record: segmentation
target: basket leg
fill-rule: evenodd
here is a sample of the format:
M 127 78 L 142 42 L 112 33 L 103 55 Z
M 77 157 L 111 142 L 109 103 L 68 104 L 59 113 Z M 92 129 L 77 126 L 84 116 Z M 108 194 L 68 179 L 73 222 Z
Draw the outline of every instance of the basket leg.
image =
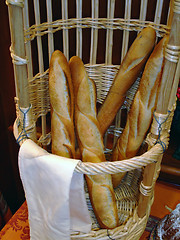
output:
M 165 50 L 165 60 L 164 67 L 160 89 L 159 99 L 158 100 L 156 112 L 161 115 L 165 115 L 172 106 L 169 106 L 169 102 L 171 102 L 171 99 L 175 99 L 175 96 L 171 96 L 176 94 L 177 89 L 173 89 L 173 86 L 177 86 L 177 82 L 176 84 L 175 81 L 179 81 L 179 77 L 175 77 L 175 72 L 178 71 L 177 64 L 179 60 L 180 50 L 180 37 L 179 33 L 180 29 L 179 19 L 180 13 L 180 0 L 174 0 L 174 11 L 171 28 L 169 39 L 169 42 Z M 152 191 L 154 183 L 154 176 L 156 173 L 157 165 L 160 165 L 163 153 L 159 158 L 157 163 L 153 163 L 145 167 L 144 173 L 143 180 L 141 185 L 139 202 L 138 207 L 138 216 L 143 217 L 146 213 L 147 206 L 149 202 L 149 200 L 152 195 Z M 159 135 L 155 132 L 151 132 L 153 139 L 158 139 Z
M 24 39 L 24 34 L 23 13 L 23 1 L 15 1 L 7 0 L 6 2 L 8 6 L 9 18 L 10 29 L 11 37 L 11 48 L 10 48 L 12 60 L 14 68 L 14 69 L 16 92 L 17 100 L 18 98 L 19 109 L 27 109 L 31 108 L 31 106 L 29 98 L 27 68 L 27 63 L 28 61 L 26 57 Z M 33 115 L 29 113 L 29 122 L 33 122 Z M 35 140 L 35 128 L 34 126 L 33 134 L 31 135 L 33 140 Z M 23 126 L 20 127 L 23 129 Z M 22 122 L 21 120 L 20 123 Z

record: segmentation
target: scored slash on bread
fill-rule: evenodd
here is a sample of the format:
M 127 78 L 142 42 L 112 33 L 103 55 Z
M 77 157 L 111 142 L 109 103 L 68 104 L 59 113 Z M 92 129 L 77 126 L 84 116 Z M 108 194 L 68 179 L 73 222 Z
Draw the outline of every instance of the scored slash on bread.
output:
M 96 163 L 106 161 L 104 151 L 103 139 L 100 132 L 99 128 L 99 124 L 97 120 L 96 113 L 96 92 L 94 82 L 88 78 L 84 65 L 80 58 L 75 56 L 71 58 L 69 64 L 72 76 L 72 81 L 74 89 L 75 101 L 75 127 L 77 135 L 78 141 L 79 146 L 83 162 L 91 162 Z M 102 228 L 114 228 L 118 226 L 118 216 L 116 203 L 114 191 L 113 189 L 111 175 L 109 174 L 105 174 L 101 175 L 86 175 L 86 179 L 90 198 L 93 209 L 97 219 L 99 223 Z
M 71 79 L 71 75 L 68 63 L 63 53 L 58 50 L 53 52 L 50 62 L 49 75 L 49 90 L 51 106 L 51 124 L 52 146 L 52 153 L 58 155 L 65 157 L 71 158 L 75 158 L 75 139 L 73 118 L 74 110 L 74 97 Z

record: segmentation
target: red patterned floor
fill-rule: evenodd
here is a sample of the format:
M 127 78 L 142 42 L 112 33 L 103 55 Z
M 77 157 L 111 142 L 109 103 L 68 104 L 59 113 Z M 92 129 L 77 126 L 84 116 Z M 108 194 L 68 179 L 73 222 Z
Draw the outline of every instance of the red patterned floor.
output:
M 24 202 L 17 212 L 13 215 L 13 216 L 1 231 L 0 234 L 0 239 L 3 240 L 29 240 L 30 238 L 29 232 L 28 213 L 27 206 L 26 202 Z

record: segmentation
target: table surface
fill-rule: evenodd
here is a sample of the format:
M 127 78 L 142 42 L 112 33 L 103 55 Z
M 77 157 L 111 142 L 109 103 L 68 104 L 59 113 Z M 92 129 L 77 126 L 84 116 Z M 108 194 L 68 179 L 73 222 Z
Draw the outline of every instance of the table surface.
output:
M 3 240 L 24 240 L 28 240 L 30 239 L 29 230 L 28 214 L 27 205 L 25 201 L 22 205 L 9 221 L 1 231 L 0 234 L 0 239 Z M 148 238 L 145 238 L 149 236 L 149 232 L 144 232 L 143 237 L 142 235 L 141 239 L 146 239 Z
M 3 240 L 28 240 L 30 239 L 29 230 L 28 214 L 27 205 L 25 201 L 20 208 L 18 210 L 8 222 L 1 231 L 0 234 L 0 239 Z

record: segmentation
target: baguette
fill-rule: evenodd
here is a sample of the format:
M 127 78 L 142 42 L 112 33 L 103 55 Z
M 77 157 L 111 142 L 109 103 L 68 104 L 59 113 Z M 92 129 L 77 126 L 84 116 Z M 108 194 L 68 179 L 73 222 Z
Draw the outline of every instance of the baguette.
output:
M 69 63 L 72 76 L 72 81 L 74 90 L 75 100 L 75 125 L 76 133 L 81 154 L 83 162 L 90 162 L 97 163 L 106 161 L 105 157 L 104 152 L 103 140 L 99 130 L 99 124 L 97 120 L 96 107 L 96 91 L 94 82 L 88 78 L 84 65 L 80 58 L 75 56 L 71 58 Z M 118 226 L 118 217 L 115 196 L 113 188 L 112 183 L 111 175 L 107 174 L 101 175 L 85 175 L 86 179 L 90 198 L 94 212 L 99 223 L 102 228 L 106 228 L 110 229 Z
M 146 135 L 151 123 L 156 105 L 158 93 L 158 90 L 160 83 L 163 68 L 164 58 L 164 50 L 166 43 L 167 45 L 168 36 L 165 36 L 156 46 L 153 51 L 146 64 L 140 83 L 138 90 L 135 96 L 130 110 L 127 117 L 127 121 L 124 129 L 122 134 L 118 140 L 115 148 L 112 155 L 112 160 L 114 161 L 126 159 L 133 157 L 136 155 Z M 117 187 L 125 173 L 120 173 L 112 175 L 113 183 L 113 187 Z
M 57 50 L 52 53 L 50 62 L 49 75 L 49 90 L 51 106 L 51 123 L 52 145 L 52 153 L 61 156 L 71 158 L 75 158 L 75 138 L 73 118 L 74 108 L 74 103 L 73 88 L 71 79 L 71 75 L 68 63 L 63 53 Z
M 140 32 L 131 46 L 126 55 L 123 61 L 115 78 L 107 96 L 103 104 L 100 109 L 97 117 L 100 124 L 100 129 L 103 136 L 110 125 L 114 119 L 119 109 L 122 105 L 125 99 L 126 92 L 127 92 L 137 78 L 144 66 L 146 61 L 154 46 L 156 37 L 156 34 L 154 29 L 150 27 L 146 27 Z

